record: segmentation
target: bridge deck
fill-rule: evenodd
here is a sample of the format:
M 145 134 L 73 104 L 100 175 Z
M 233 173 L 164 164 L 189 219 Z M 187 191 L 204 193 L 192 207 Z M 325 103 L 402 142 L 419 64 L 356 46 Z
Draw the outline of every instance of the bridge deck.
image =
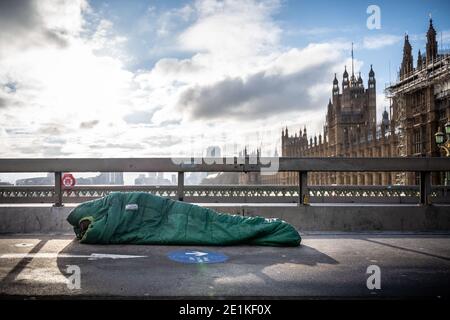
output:
M 399 234 L 312 233 L 304 235 L 303 246 L 295 248 L 250 247 L 246 246 L 228 247 L 175 246 L 97 245 L 81 245 L 70 235 L 0 235 L 0 296 L 10 295 L 41 296 L 138 296 L 143 298 L 185 296 L 220 297 L 240 296 L 267 297 L 279 296 L 302 297 L 327 297 L 331 296 L 348 297 L 436 296 L 449 297 L 450 269 L 450 234 L 417 234 L 405 233 Z M 205 250 L 223 253 L 229 257 L 227 262 L 214 264 L 185 264 L 172 261 L 167 257 L 168 253 L 179 249 Z M 378 265 L 381 270 L 381 289 L 371 291 L 366 286 L 367 277 L 366 270 L 369 265 Z M 67 265 L 78 265 L 81 271 L 81 289 L 67 289 Z M 113 259 L 108 256 L 92 259 L 92 253 L 145 256 L 140 258 Z

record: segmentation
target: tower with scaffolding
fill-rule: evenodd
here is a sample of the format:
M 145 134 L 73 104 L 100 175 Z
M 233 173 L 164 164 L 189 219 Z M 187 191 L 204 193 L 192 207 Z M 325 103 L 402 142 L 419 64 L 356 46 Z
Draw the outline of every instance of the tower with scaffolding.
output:
M 386 96 L 391 100 L 391 123 L 397 137 L 396 155 L 401 157 L 412 156 L 439 156 L 439 149 L 436 145 L 434 136 L 439 126 L 443 127 L 450 117 L 450 56 L 449 51 L 438 47 L 433 21 L 430 17 L 426 48 L 423 55 L 419 49 L 415 68 L 412 51 L 408 35 L 405 36 L 402 61 L 397 81 L 388 85 L 385 90 Z M 396 173 L 394 184 L 416 184 L 418 179 L 415 173 Z M 437 184 L 441 183 L 441 174 L 435 174 L 432 179 Z

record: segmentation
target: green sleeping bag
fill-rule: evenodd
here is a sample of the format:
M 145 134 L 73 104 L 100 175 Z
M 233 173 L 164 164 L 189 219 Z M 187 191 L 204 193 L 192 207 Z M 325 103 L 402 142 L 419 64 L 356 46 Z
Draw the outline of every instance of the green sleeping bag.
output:
M 100 244 L 120 244 L 124 243 L 135 244 L 218 245 L 229 245 L 244 244 L 274 246 L 298 246 L 302 238 L 294 227 L 280 219 L 267 219 L 260 217 L 245 217 L 222 213 L 195 205 L 140 192 L 132 192 L 126 193 L 116 192 L 99 199 L 83 203 L 72 210 L 67 219 L 72 226 L 81 243 Z M 88 226 L 85 231 L 81 227 L 86 221 Z

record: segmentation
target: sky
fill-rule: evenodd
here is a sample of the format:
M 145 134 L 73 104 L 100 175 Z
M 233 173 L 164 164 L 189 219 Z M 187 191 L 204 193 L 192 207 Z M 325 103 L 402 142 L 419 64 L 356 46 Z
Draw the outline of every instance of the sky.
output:
M 386 82 L 395 81 L 401 60 L 404 34 L 408 32 L 416 61 L 417 51 L 424 48 L 430 13 L 438 34 L 439 45 L 450 48 L 450 2 L 433 0 L 377 1 L 345 0 L 341 1 L 263 0 L 130 1 L 78 0 L 0 0 L 0 158 L 133 157 L 203 155 L 208 145 L 220 146 L 223 155 L 237 155 L 247 144 L 251 150 L 261 146 L 263 155 L 273 155 L 277 148 L 280 154 L 280 136 L 282 127 L 289 126 L 291 134 L 306 126 L 310 135 L 322 133 L 334 72 L 341 80 L 344 67 L 351 68 L 351 44 L 354 43 L 355 73 L 360 72 L 366 85 L 371 64 L 376 74 L 378 121 L 383 109 L 388 105 L 383 92 Z M 369 4 L 380 8 L 380 29 L 369 29 L 367 24 Z

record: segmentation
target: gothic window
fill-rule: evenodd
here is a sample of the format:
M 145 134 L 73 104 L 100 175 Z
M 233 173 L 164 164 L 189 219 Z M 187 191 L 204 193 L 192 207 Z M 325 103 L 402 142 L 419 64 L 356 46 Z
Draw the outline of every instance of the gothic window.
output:
M 422 152 L 422 139 L 421 130 L 419 129 L 415 130 L 414 129 L 413 136 L 413 154 L 417 154 Z
M 446 110 L 444 109 L 440 109 L 442 110 L 438 110 L 438 119 L 443 122 L 446 120 L 447 120 Z

